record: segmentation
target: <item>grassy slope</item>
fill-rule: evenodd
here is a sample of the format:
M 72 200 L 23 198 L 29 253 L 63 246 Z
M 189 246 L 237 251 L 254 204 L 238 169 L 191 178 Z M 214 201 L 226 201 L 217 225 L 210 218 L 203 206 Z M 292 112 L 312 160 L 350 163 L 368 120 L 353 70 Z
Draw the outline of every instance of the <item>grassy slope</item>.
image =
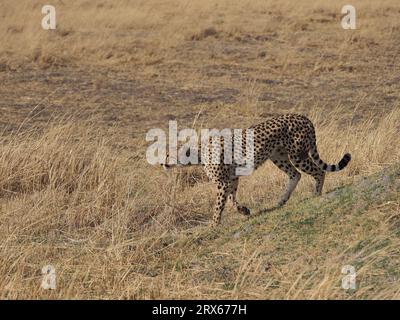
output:
M 267 213 L 256 215 L 248 221 L 220 227 L 217 231 L 197 230 L 192 234 L 180 235 L 163 239 L 170 248 L 161 252 L 161 259 L 170 262 L 169 268 L 176 270 L 176 287 L 182 286 L 181 290 L 159 293 L 164 296 L 179 298 L 209 298 L 217 296 L 223 298 L 399 298 L 400 283 L 398 270 L 400 237 L 399 228 L 399 214 L 400 166 L 395 166 L 383 172 L 361 180 L 354 185 L 343 186 L 318 198 L 313 198 Z M 341 268 L 345 265 L 355 266 L 357 273 L 357 289 L 346 291 L 341 288 Z M 180 259 L 171 261 L 168 257 L 180 255 Z M 191 291 L 187 291 L 188 281 L 193 282 Z M 156 275 L 162 270 L 154 270 Z
M 262 213 L 263 209 L 275 202 L 284 187 L 284 176 L 267 163 L 250 177 L 243 178 L 239 191 L 239 200 L 253 209 L 253 215 L 248 221 L 228 208 L 224 213 L 223 224 L 216 230 L 211 230 L 208 225 L 215 197 L 212 186 L 199 176 L 192 182 L 190 175 L 198 172 L 186 169 L 177 174 L 167 173 L 132 158 L 129 153 L 115 152 L 96 130 L 81 123 L 54 125 L 43 134 L 20 133 L 2 140 L 0 152 L 0 233 L 3 239 L 0 248 L 0 297 L 5 298 L 208 298 L 212 299 L 225 298 L 398 298 L 400 289 L 398 275 L 400 170 L 395 150 L 384 157 L 385 149 L 382 141 L 396 143 L 396 117 L 390 117 L 375 129 L 363 126 L 363 141 L 373 141 L 357 148 L 358 135 L 353 136 L 354 141 L 348 149 L 355 153 L 354 160 L 343 173 L 329 175 L 323 197 L 310 198 L 311 180 L 304 177 L 285 208 Z M 357 271 L 358 289 L 350 293 L 340 288 L 343 265 L 353 265 Z M 41 290 L 41 268 L 49 263 L 55 266 L 57 275 L 57 291 Z M 336 136 L 328 133 L 339 131 L 323 126 L 324 137 Z M 372 151 L 391 165 L 385 167 Z M 368 177 L 369 167 L 375 174 Z
M 399 246 L 393 225 L 399 210 L 397 168 L 387 169 L 380 157 L 388 163 L 399 163 L 396 151 L 386 155 L 382 141 L 396 143 L 397 113 L 392 113 L 374 128 L 366 126 L 355 130 L 349 150 L 354 151 L 354 160 L 343 173 L 329 175 L 325 188 L 327 192 L 338 186 L 351 185 L 314 199 L 303 200 L 310 196 L 311 180 L 304 177 L 287 206 L 281 209 L 257 215 L 256 211 L 271 205 L 283 190 L 285 178 L 268 164 L 249 177 L 243 178 L 239 192 L 239 200 L 253 209 L 254 215 L 248 222 L 229 208 L 224 215 L 223 225 L 215 231 L 210 230 L 208 225 L 215 196 L 211 185 L 199 176 L 191 182 L 190 170 L 167 174 L 132 157 L 130 153 L 116 152 L 97 130 L 85 123 L 53 124 L 43 135 L 34 131 L 3 138 L 0 151 L 0 233 L 3 240 L 0 246 L 0 293 L 2 298 L 257 298 L 295 298 L 304 297 L 335 298 L 347 294 L 339 287 L 342 265 L 350 264 L 357 268 L 361 287 L 354 293 L 354 297 L 395 298 L 399 285 L 394 266 L 398 265 L 397 253 Z M 57 271 L 57 289 L 51 292 L 40 289 L 41 269 L 46 264 L 53 264 Z M 338 129 L 321 126 L 322 137 L 337 137 Z M 375 177 L 359 180 L 368 174 L 370 166 L 373 172 L 383 172 L 381 181 Z M 373 141 L 357 147 L 361 134 L 364 141 Z M 332 147 L 331 154 L 339 152 Z M 327 149 L 330 144 L 320 144 Z

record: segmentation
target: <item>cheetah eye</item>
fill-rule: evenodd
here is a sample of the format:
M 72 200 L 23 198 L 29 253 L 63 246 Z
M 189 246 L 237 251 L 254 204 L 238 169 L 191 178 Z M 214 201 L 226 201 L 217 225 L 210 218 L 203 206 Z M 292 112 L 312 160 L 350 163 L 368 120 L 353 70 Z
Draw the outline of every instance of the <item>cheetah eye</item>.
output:
M 190 157 L 190 149 L 189 149 L 187 150 L 186 151 L 186 157 Z

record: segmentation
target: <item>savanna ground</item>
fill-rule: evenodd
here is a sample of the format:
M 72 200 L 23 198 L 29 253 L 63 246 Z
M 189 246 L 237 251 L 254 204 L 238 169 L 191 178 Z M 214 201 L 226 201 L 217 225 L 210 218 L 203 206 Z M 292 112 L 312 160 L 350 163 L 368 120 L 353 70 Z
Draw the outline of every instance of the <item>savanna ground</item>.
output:
M 199 1 L 158 0 L 146 1 L 50 1 L 57 9 L 57 30 L 47 31 L 41 28 L 41 7 L 49 1 L 5 0 L 0 3 L 0 295 L 2 299 L 90 298 L 117 299 L 201 298 L 288 299 L 400 299 L 400 198 L 400 153 L 399 142 L 400 120 L 400 5 L 397 0 L 377 1 L 350 1 L 357 11 L 357 30 L 343 30 L 340 24 L 342 1 L 305 0 Z M 286 177 L 269 163 L 250 176 L 241 179 L 238 199 L 253 210 L 253 217 L 247 220 L 229 208 L 224 214 L 222 225 L 216 231 L 208 227 L 214 201 L 213 188 L 199 169 L 181 169 L 167 173 L 145 161 L 146 133 L 151 128 L 167 128 L 168 120 L 176 119 L 180 128 L 244 128 L 271 116 L 287 112 L 298 112 L 309 116 L 315 122 L 321 158 L 334 163 L 348 150 L 354 158 L 345 171 L 327 176 L 323 197 L 312 197 L 312 180 L 305 175 L 285 208 L 268 212 L 262 210 L 272 207 L 285 187 Z M 41 268 L 49 263 L 56 268 L 57 290 L 43 290 Z M 357 272 L 356 290 L 343 290 L 341 268 L 346 265 L 353 265 Z

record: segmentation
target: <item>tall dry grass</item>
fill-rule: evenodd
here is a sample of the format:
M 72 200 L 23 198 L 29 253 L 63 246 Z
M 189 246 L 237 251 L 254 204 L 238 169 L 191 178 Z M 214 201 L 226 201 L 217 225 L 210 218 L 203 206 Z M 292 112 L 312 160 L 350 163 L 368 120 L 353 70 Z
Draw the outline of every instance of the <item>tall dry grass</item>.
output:
M 170 0 L 136 1 L 51 1 L 57 11 L 57 31 L 41 30 L 41 1 L 5 1 L 0 1 L 0 108 L 2 113 L 0 145 L 0 298 L 211 298 L 378 298 L 398 298 L 398 194 L 389 187 L 397 185 L 389 176 L 389 167 L 399 162 L 400 152 L 398 145 L 400 110 L 398 103 L 398 0 L 352 1 L 357 10 L 357 30 L 343 30 L 340 26 L 340 3 L 310 0 L 295 1 L 227 0 L 188 1 Z M 327 176 L 323 197 L 312 199 L 313 180 L 304 174 L 287 207 L 259 215 L 260 210 L 273 206 L 285 188 L 286 176 L 269 162 L 252 175 L 241 179 L 238 199 L 253 210 L 253 217 L 247 222 L 227 208 L 221 228 L 214 232 L 208 227 L 216 192 L 199 168 L 186 168 L 167 173 L 145 162 L 144 132 L 151 127 L 163 125 L 173 115 L 181 124 L 201 127 L 246 127 L 287 109 L 308 115 L 315 122 L 320 155 L 327 162 L 336 163 L 345 152 L 352 153 L 352 161 L 345 171 Z M 361 285 L 355 292 L 344 292 L 340 286 L 342 264 L 355 264 Z M 55 265 L 58 289 L 49 292 L 41 288 L 41 268 L 48 264 Z M 34 104 L 36 119 L 29 118 L 19 125 Z M 73 119 L 57 117 L 63 113 L 77 113 Z M 381 171 L 382 178 L 364 178 Z M 367 189 L 377 181 L 381 183 L 374 191 Z
M 178 241 L 189 242 L 210 236 L 207 225 L 214 200 L 213 186 L 204 179 L 197 169 L 184 169 L 168 174 L 147 164 L 144 157 L 132 161 L 129 155 L 114 149 L 112 141 L 91 122 L 59 122 L 55 120 L 41 133 L 33 129 L 3 137 L 0 143 L 0 182 L 1 198 L 0 233 L 3 239 L 0 252 L 1 296 L 5 298 L 30 298 L 47 297 L 70 298 L 107 297 L 120 298 L 213 297 L 246 297 L 259 298 L 274 297 L 297 298 L 302 297 L 327 298 L 335 295 L 330 286 L 335 274 L 330 272 L 335 263 L 325 262 L 326 272 L 321 280 L 317 274 L 308 281 L 320 281 L 317 287 L 304 291 L 299 279 L 287 278 L 287 285 L 269 295 L 258 286 L 258 268 L 265 268 L 255 251 L 243 255 L 243 265 L 239 266 L 236 282 L 233 289 L 219 295 L 212 279 L 196 286 L 188 274 L 169 268 L 190 253 L 174 248 Z M 400 161 L 400 149 L 387 146 L 395 146 L 398 141 L 400 110 L 396 108 L 380 119 L 368 118 L 354 123 L 339 109 L 328 112 L 315 108 L 311 116 L 317 127 L 318 145 L 322 158 L 333 163 L 346 151 L 352 152 L 353 159 L 349 167 L 341 173 L 328 175 L 325 190 L 356 181 L 357 177 L 371 174 Z M 267 164 L 249 177 L 243 178 L 239 191 L 239 199 L 255 210 L 272 205 L 283 191 L 286 179 L 280 171 Z M 40 268 L 47 263 L 54 264 L 60 273 L 59 291 L 48 293 L 40 288 Z M 292 205 L 311 195 L 312 180 L 306 178 L 301 181 L 291 201 Z M 225 227 L 234 224 L 241 218 L 230 214 L 229 208 L 224 216 Z M 286 268 L 302 268 L 289 262 Z M 309 271 L 303 268 L 298 276 Z

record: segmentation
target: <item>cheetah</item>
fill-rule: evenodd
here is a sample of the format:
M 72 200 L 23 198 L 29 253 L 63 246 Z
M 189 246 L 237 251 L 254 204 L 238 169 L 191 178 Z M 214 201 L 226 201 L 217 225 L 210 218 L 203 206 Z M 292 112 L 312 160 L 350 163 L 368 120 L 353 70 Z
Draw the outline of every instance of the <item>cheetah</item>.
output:
M 312 122 L 306 116 L 298 114 L 284 114 L 269 119 L 248 129 L 253 129 L 253 141 L 254 171 L 269 159 L 289 177 L 286 189 L 278 202 L 277 207 L 283 206 L 289 199 L 301 178 L 299 170 L 312 176 L 315 181 L 315 195 L 321 195 L 326 172 L 333 172 L 343 170 L 351 160 L 351 155 L 347 152 L 337 164 L 328 164 L 321 160 L 317 150 L 315 130 Z M 234 208 L 243 215 L 250 216 L 250 209 L 239 204 L 236 197 L 239 181 L 239 177 L 235 170 L 239 165 L 233 161 L 229 164 L 224 163 L 222 154 L 219 163 L 215 163 L 209 159 L 200 159 L 206 154 L 199 143 L 199 164 L 203 166 L 206 174 L 210 180 L 217 185 L 217 199 L 214 210 L 212 226 L 220 225 L 222 213 L 228 200 L 232 203 Z M 245 151 L 246 134 L 242 135 L 241 142 Z M 169 169 L 168 154 L 165 163 L 161 164 L 165 169 Z M 221 139 L 221 152 L 223 149 L 223 139 Z

